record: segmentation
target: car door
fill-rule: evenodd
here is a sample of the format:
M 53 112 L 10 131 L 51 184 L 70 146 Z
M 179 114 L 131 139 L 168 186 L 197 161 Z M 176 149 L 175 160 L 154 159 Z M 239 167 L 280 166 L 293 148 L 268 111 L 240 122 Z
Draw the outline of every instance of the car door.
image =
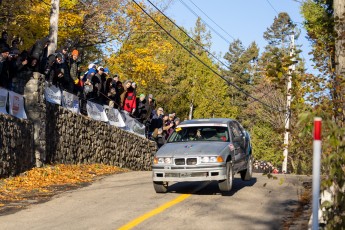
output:
M 233 138 L 233 143 L 235 150 L 235 161 L 238 167 L 234 167 L 238 170 L 239 170 L 244 167 L 245 167 L 245 136 L 241 129 L 240 128 L 238 123 L 234 121 L 233 120 L 230 124 L 230 128 Z

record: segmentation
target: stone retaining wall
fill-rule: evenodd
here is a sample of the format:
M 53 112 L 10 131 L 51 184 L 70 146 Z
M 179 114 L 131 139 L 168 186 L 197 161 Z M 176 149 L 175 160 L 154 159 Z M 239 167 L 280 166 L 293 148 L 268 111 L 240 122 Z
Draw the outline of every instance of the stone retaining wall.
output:
M 68 163 L 72 164 L 85 163 L 102 163 L 127 168 L 134 170 L 150 170 L 153 155 L 157 148 L 156 143 L 147 139 L 102 122 L 93 120 L 85 116 L 76 114 L 60 106 L 45 102 L 43 94 L 45 82 L 44 77 L 38 73 L 34 73 L 33 77 L 27 82 L 24 92 L 25 102 L 25 109 L 29 120 L 18 119 L 9 115 L 0 114 L 0 178 L 16 175 L 35 166 L 41 167 L 43 164 L 56 163 Z
M 93 120 L 85 116 L 75 114 L 68 110 L 58 105 L 47 103 L 46 106 L 47 111 L 46 142 L 46 162 L 73 163 L 73 164 L 82 163 L 101 163 L 123 167 L 135 170 L 150 170 L 153 153 L 156 151 L 156 144 L 146 139 L 139 136 L 120 129 L 103 122 Z
M 33 123 L 30 121 L 16 118 L 9 115 L 0 114 L 0 178 L 17 175 L 18 174 L 32 168 L 35 164 L 34 147 Z

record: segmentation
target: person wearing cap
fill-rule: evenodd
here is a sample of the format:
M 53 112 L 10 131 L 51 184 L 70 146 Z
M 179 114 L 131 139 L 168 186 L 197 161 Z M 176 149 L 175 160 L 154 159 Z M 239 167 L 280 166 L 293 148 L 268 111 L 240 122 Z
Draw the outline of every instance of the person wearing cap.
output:
M 58 53 L 56 56 L 55 60 L 49 73 L 49 84 L 52 84 L 59 88 L 63 90 L 68 88 L 68 82 L 66 81 L 65 74 L 65 70 L 64 66 L 62 62 L 63 61 L 63 57 L 62 54 Z
M 145 105 L 146 105 L 146 95 L 144 94 L 140 94 L 139 98 L 137 98 L 137 106 L 135 115 L 138 120 L 142 123 L 144 123 L 144 120 L 146 116 L 146 112 L 147 113 Z
M 67 46 L 63 46 L 65 47 L 62 47 L 60 51 L 57 51 L 57 53 L 61 53 L 62 55 L 62 63 L 66 63 L 68 67 L 69 64 L 67 63 L 69 60 L 68 56 L 68 52 L 69 50 Z
M 87 73 L 86 71 L 83 77 L 81 82 L 80 80 L 81 86 L 83 88 L 84 94 L 83 94 L 86 98 L 90 98 L 93 96 L 91 95 L 93 91 L 93 86 L 91 82 L 92 77 L 97 73 L 96 70 L 96 65 L 92 63 L 93 64 L 89 64 Z
M 72 52 L 68 62 L 69 64 L 69 72 L 70 76 L 73 81 L 73 93 L 78 94 L 76 95 L 80 94 L 81 90 L 80 78 L 80 66 L 79 68 L 80 63 L 78 59 L 79 58 L 79 54 L 78 50 L 74 49 Z
M 93 91 L 95 99 L 94 101 L 100 104 L 104 104 L 106 100 L 105 95 L 105 88 L 106 76 L 104 73 L 104 68 L 101 66 L 100 65 L 97 69 L 97 73 L 91 78 L 91 80 L 93 87 Z
M 6 46 L 2 46 L 1 48 L 0 46 L 1 51 L 0 58 L 0 86 L 6 88 L 7 88 L 10 86 L 9 69 L 9 64 L 8 59 L 10 51 L 10 49 Z
M 108 78 L 110 73 L 109 68 L 105 67 L 107 68 L 104 68 L 104 73 L 107 77 Z

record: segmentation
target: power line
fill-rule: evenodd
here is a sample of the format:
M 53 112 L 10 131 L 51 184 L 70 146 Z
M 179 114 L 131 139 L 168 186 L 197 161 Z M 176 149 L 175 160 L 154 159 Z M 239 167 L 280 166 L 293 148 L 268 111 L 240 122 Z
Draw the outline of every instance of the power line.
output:
M 201 48 L 215 59 L 221 64 L 227 68 L 230 69 L 230 66 L 227 65 L 220 60 L 213 54 L 208 50 L 205 48 L 193 38 L 184 30 L 180 27 L 171 19 L 165 14 L 156 6 L 149 0 L 147 0 L 152 6 L 174 25 L 181 31 L 190 39 Z
M 235 40 L 235 38 L 221 27 L 213 20 L 201 9 L 191 0 L 188 0 L 200 11 L 211 21 L 219 28 L 234 40 Z
M 279 15 L 279 13 L 271 3 L 269 0 L 266 0 L 266 1 L 270 6 L 276 13 L 277 14 Z
M 165 14 L 156 6 L 149 0 L 146 0 L 158 11 L 167 19 L 181 31 L 190 39 L 194 42 L 201 48 L 210 55 L 214 58 L 221 64 L 230 70 L 231 68 L 231 67 L 227 65 L 223 62 L 220 60 L 208 50 L 205 48 L 194 39 L 184 30 L 180 27 L 171 19 Z M 248 80 L 247 79 L 240 75 L 239 77 L 244 80 Z M 248 85 L 256 89 L 258 89 L 255 86 L 251 85 Z
M 215 33 L 226 42 L 229 44 L 232 43 L 222 35 L 206 22 L 192 9 L 184 2 L 182 1 L 184 0 L 179 0 L 181 4 L 182 4 L 191 12 L 198 18 L 200 18 L 201 21 Z M 233 39 L 235 40 L 234 37 Z
M 243 94 L 251 98 L 256 101 L 257 101 L 268 108 L 272 110 L 277 110 L 280 112 L 282 112 L 282 110 L 278 108 L 275 108 L 264 102 L 258 99 L 247 92 L 235 84 L 228 81 L 225 77 L 221 75 L 211 67 L 204 62 L 190 50 L 185 46 L 178 40 L 158 22 L 139 4 L 135 1 L 137 0 L 132 0 L 149 18 L 153 21 L 163 30 L 176 42 L 183 48 L 191 55 L 195 58 L 202 64 L 207 68 L 213 73 L 218 76 L 230 85 L 236 89 Z

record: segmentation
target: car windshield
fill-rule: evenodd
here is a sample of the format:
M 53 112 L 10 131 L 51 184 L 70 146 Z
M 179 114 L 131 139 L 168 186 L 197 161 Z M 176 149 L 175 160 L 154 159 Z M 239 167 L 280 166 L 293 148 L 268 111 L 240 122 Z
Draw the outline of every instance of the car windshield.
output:
M 170 136 L 167 142 L 170 143 L 176 142 L 197 141 L 217 141 L 228 142 L 229 140 L 229 135 L 227 127 L 213 126 L 201 126 L 197 127 L 177 127 L 173 133 Z

